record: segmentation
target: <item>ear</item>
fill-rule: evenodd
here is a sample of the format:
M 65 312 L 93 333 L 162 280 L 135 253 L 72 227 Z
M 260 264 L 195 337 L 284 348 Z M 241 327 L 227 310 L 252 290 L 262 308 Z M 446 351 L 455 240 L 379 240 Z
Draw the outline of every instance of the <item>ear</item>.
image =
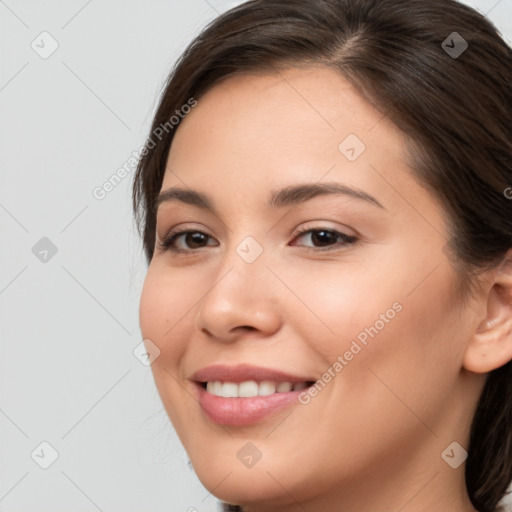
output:
M 465 369 L 477 373 L 486 373 L 504 365 L 512 359 L 512 251 L 510 249 L 498 267 L 487 271 L 490 281 L 486 281 L 489 290 L 486 296 L 487 300 L 484 317 L 473 334 L 464 356 L 463 365 Z

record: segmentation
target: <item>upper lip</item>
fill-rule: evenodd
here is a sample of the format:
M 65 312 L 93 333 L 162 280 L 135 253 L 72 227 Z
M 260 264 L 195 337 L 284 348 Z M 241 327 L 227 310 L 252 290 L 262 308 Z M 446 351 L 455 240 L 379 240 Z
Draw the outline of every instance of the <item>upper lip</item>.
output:
M 299 382 L 313 382 L 317 379 L 306 376 L 302 376 L 296 375 L 279 370 L 262 367 L 253 366 L 248 364 L 241 364 L 234 366 L 220 364 L 216 364 L 202 368 L 193 374 L 191 379 L 198 382 L 217 381 L 238 383 L 251 380 L 258 381 L 290 382 L 294 383 Z

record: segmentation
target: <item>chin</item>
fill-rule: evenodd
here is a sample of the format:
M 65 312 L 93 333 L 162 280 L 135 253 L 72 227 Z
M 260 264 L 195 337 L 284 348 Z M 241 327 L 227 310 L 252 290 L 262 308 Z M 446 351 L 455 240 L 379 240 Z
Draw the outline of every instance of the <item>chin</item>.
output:
M 275 510 L 289 502 L 290 498 L 282 488 L 286 489 L 294 496 L 300 495 L 302 501 L 306 496 L 307 490 L 304 484 L 308 479 L 296 474 L 292 481 L 290 477 L 291 467 L 280 467 L 274 462 L 263 463 L 263 458 L 251 468 L 246 468 L 237 459 L 234 464 L 231 457 L 219 457 L 218 461 L 200 455 L 197 460 L 191 459 L 194 470 L 202 485 L 218 499 L 231 504 L 246 505 L 257 504 L 261 507 L 266 506 L 268 510 Z

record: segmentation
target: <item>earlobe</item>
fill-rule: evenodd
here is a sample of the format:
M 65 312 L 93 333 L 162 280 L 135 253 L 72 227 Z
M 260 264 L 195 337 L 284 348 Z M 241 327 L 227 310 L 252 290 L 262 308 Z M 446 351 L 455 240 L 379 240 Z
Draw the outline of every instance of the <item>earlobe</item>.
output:
M 506 364 L 512 360 L 512 251 L 508 252 L 503 262 L 499 267 L 489 271 L 492 278 L 487 300 L 485 317 L 481 321 L 472 336 L 465 353 L 463 363 L 464 368 L 475 373 L 487 373 Z

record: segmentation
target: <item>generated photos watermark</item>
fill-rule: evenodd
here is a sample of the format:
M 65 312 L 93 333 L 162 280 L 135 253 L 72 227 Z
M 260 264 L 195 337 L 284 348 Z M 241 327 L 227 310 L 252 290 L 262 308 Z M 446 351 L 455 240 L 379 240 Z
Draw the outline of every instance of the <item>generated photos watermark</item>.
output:
M 156 146 L 158 142 L 153 139 L 154 136 L 158 141 L 162 141 L 164 133 L 169 134 L 191 110 L 194 107 L 199 103 L 194 98 L 190 98 L 181 108 L 175 110 L 175 115 L 170 116 L 169 120 L 153 129 L 150 136 L 144 145 L 137 150 L 133 151 L 132 154 L 123 165 L 119 168 L 101 185 L 94 188 L 92 192 L 94 198 L 100 201 L 104 199 L 112 191 L 136 168 L 141 157 L 145 156 L 148 152 Z
M 338 355 L 336 360 L 322 375 L 320 379 L 316 381 L 314 385 L 305 390 L 298 395 L 297 399 L 301 404 L 305 405 L 309 404 L 312 398 L 318 395 L 319 392 L 348 365 L 350 361 L 368 345 L 369 338 L 373 339 L 380 333 L 391 320 L 395 318 L 397 314 L 402 311 L 403 307 L 401 303 L 397 301 L 385 312 L 379 315 L 379 319 L 375 321 L 373 325 L 364 329 L 353 339 L 349 350 L 345 351 L 343 355 Z

